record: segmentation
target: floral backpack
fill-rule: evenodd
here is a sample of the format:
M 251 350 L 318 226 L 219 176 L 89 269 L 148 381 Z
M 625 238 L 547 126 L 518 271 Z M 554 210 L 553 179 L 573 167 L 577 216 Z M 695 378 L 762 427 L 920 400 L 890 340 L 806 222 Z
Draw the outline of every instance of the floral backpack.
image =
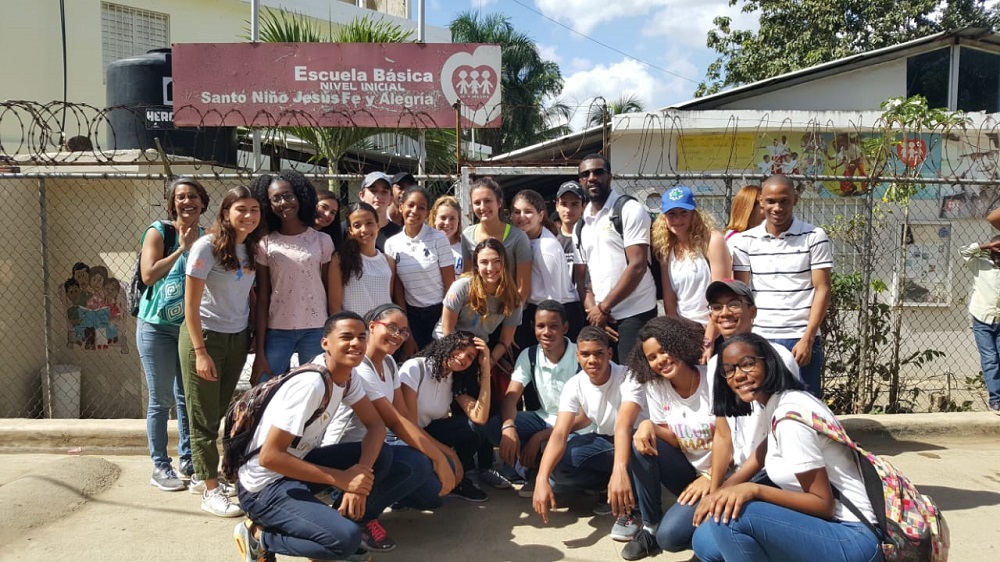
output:
M 948 528 L 943 516 L 931 497 L 920 493 L 912 483 L 888 461 L 872 454 L 853 441 L 838 422 L 831 422 L 814 414 L 808 419 L 796 412 L 790 411 L 779 419 L 772 420 L 772 431 L 779 422 L 788 419 L 799 422 L 831 440 L 847 447 L 854 453 L 863 477 L 866 491 L 877 520 L 877 525 L 873 525 L 837 488 L 833 488 L 834 496 L 841 502 L 878 537 L 882 537 L 882 551 L 886 562 L 947 562 L 950 541 Z

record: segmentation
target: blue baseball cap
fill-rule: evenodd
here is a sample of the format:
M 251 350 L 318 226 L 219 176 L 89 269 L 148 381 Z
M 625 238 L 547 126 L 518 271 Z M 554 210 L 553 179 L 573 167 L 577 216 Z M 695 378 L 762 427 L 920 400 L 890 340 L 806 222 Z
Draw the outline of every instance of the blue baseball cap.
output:
M 673 209 L 679 208 L 691 211 L 696 210 L 696 204 L 693 193 L 690 188 L 683 186 L 676 186 L 667 190 L 661 197 L 661 212 L 665 213 Z

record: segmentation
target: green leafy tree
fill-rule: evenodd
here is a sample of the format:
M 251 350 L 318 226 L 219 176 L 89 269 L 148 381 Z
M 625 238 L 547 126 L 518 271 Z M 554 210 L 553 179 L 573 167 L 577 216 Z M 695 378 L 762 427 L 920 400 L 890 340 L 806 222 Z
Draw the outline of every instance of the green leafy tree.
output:
M 759 15 L 759 30 L 733 29 L 731 17 L 721 16 L 714 18 L 715 28 L 708 33 L 706 45 L 720 55 L 706 70 L 706 80 L 699 85 L 695 96 L 711 94 L 728 87 L 737 86 L 867 51 L 890 46 L 938 32 L 958 29 L 970 26 L 992 28 L 998 23 L 997 7 L 986 7 L 986 0 L 729 0 L 729 6 L 742 5 L 741 12 Z
M 610 117 L 626 113 L 636 113 L 645 111 L 644 103 L 634 94 L 622 94 L 618 98 L 611 101 L 607 101 L 602 98 L 595 99 L 588 110 L 587 125 L 592 127 L 605 123 L 605 115 L 610 121 Z
M 260 22 L 260 37 L 263 42 L 285 42 L 306 43 L 311 42 L 350 43 L 404 43 L 412 40 L 412 33 L 384 20 L 366 16 L 358 18 L 344 26 L 334 26 L 290 12 L 266 10 L 262 12 Z M 315 149 L 317 161 L 326 161 L 331 171 L 339 171 L 342 158 L 350 150 L 371 150 L 376 148 L 375 137 L 393 134 L 413 139 L 417 139 L 418 131 L 413 129 L 386 129 L 355 127 L 328 128 L 324 127 L 288 127 L 271 131 L 272 142 L 280 143 L 289 134 L 304 141 Z M 444 173 L 455 171 L 455 132 L 447 129 L 428 129 L 426 133 L 426 144 L 428 171 L 432 173 Z
M 490 146 L 496 155 L 568 133 L 569 107 L 554 100 L 562 92 L 563 79 L 558 65 L 554 62 L 543 59 L 535 42 L 526 34 L 515 29 L 508 16 L 499 13 L 484 15 L 477 11 L 460 13 L 449 25 L 454 43 L 485 43 L 500 44 L 501 50 L 502 127 L 496 129 L 484 129 L 476 133 L 477 142 Z

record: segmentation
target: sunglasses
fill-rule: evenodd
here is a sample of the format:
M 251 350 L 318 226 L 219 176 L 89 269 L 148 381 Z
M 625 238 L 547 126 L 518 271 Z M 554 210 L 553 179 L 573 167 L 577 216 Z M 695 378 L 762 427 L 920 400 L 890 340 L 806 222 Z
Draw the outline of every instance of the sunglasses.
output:
M 579 178 L 584 179 L 592 176 L 595 177 L 600 177 L 604 176 L 608 171 L 604 168 L 594 168 L 596 169 L 585 170 L 579 172 Z
M 752 372 L 758 360 L 763 360 L 766 358 L 759 356 L 748 356 L 741 357 L 736 364 L 728 363 L 722 363 L 723 374 L 727 380 L 733 377 L 736 373 L 737 368 L 745 374 L 748 374 Z

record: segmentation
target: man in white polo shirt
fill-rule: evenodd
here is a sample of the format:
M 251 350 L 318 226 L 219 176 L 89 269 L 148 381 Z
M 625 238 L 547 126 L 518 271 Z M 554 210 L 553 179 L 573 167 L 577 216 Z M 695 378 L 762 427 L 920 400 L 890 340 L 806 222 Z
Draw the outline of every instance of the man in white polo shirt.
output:
M 833 260 L 831 244 L 823 229 L 794 218 L 793 211 L 799 197 L 792 182 L 785 175 L 773 175 L 763 182 L 759 199 L 766 221 L 732 239 L 734 277 L 753 287 L 758 312 L 753 331 L 789 349 L 801 369 L 802 378 L 811 393 L 818 397 L 822 397 L 821 374 L 823 362 L 823 348 L 819 330 L 830 302 L 830 288 Z
M 582 218 L 583 228 L 574 232 L 575 256 L 577 287 L 590 324 L 603 328 L 617 341 L 615 360 L 623 362 L 635 344 L 639 329 L 650 319 L 657 315 L 655 286 L 648 264 L 651 219 L 645 207 L 636 200 L 627 201 L 621 209 L 621 233 L 613 226 L 612 217 L 615 202 L 622 196 L 611 187 L 611 165 L 607 158 L 597 153 L 584 157 L 579 166 L 579 180 L 589 199 Z M 590 286 L 584 282 L 589 274 Z

